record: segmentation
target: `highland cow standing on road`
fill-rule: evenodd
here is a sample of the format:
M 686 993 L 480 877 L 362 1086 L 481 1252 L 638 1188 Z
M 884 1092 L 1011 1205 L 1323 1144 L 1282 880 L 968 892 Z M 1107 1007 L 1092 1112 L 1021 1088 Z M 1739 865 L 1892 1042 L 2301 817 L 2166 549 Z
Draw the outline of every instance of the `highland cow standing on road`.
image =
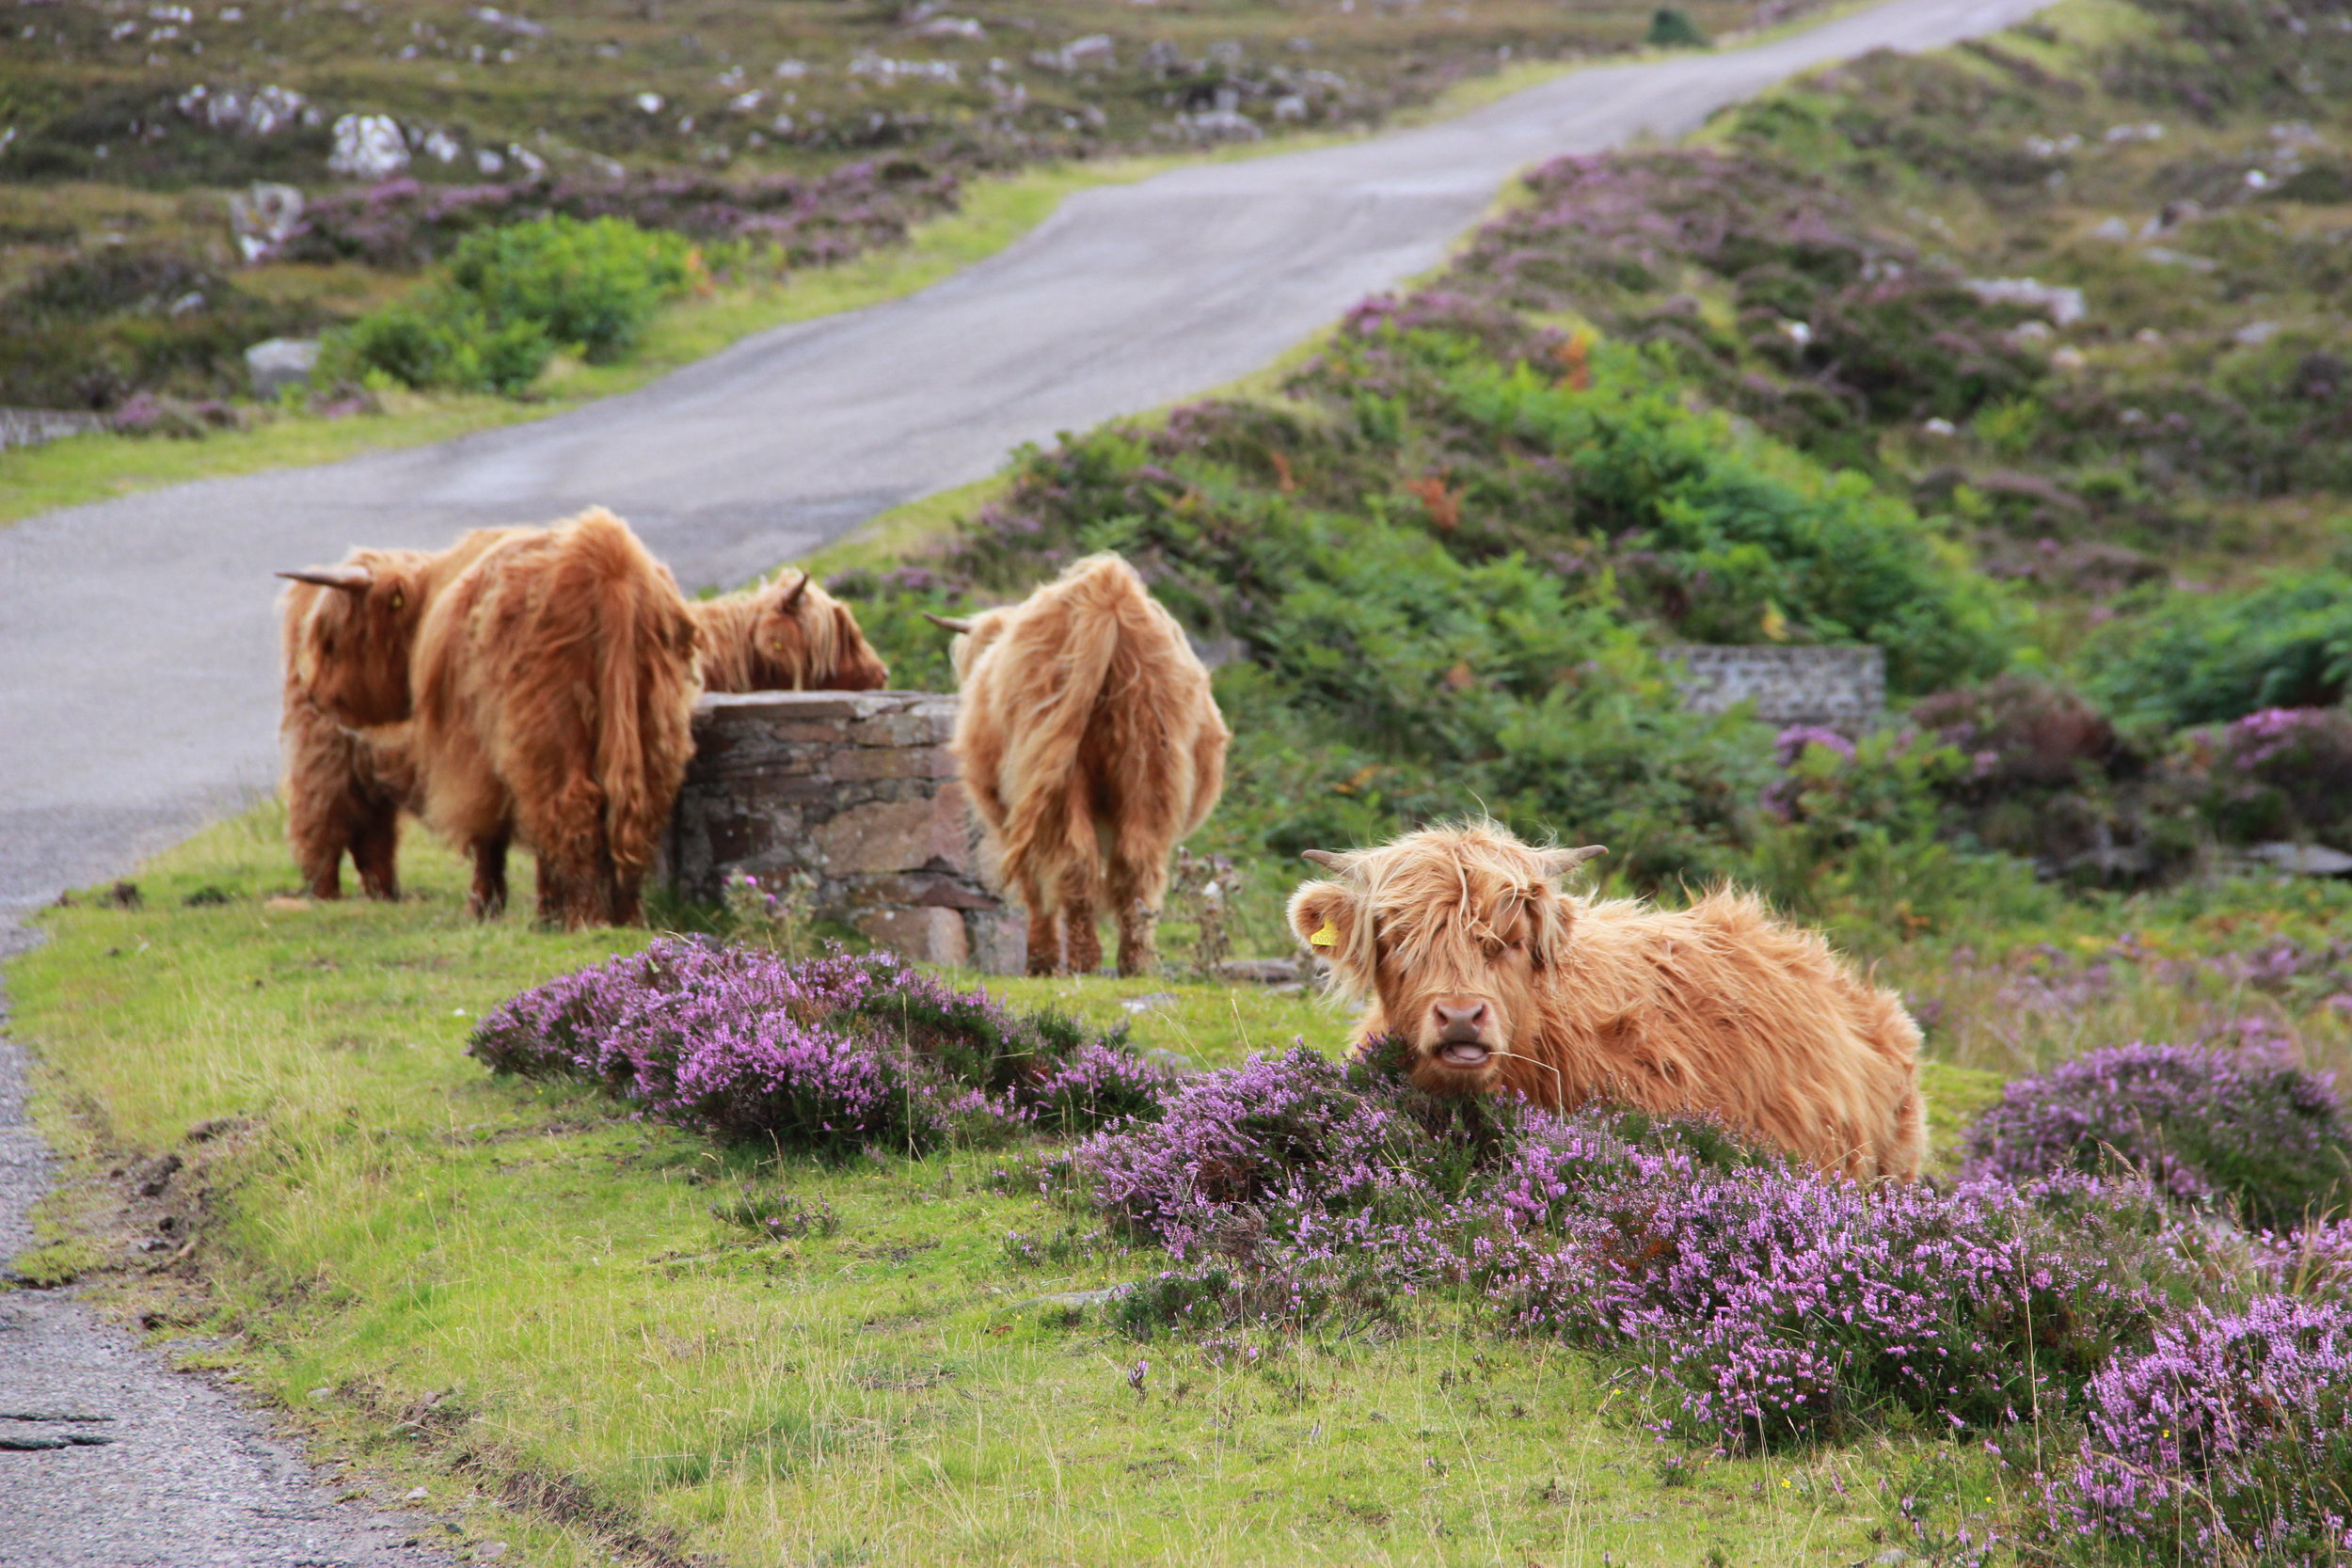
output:
M 1180 627 L 1123 560 L 1106 553 L 1082 560 L 1021 603 L 961 621 L 933 617 L 959 636 L 952 652 L 961 694 L 953 747 L 965 786 L 998 848 L 1000 877 L 1029 909 L 1028 970 L 1032 974 L 1092 972 L 1102 960 L 1095 916 L 1106 895 L 1118 923 L 1120 973 L 1147 974 L 1155 961 L 1154 936 L 1174 847 L 1204 820 L 1221 791 L 1229 732 L 1212 697 L 1209 677 Z
M 511 530 L 474 531 L 445 552 L 357 549 L 338 564 L 278 574 L 293 580 L 280 599 L 283 694 L 280 734 L 289 840 L 308 892 L 324 900 L 341 896 L 340 863 L 347 852 L 369 897 L 396 899 L 399 814 L 418 809 L 417 782 L 402 722 L 409 710 L 408 664 L 426 598 Z
M 792 578 L 717 599 L 690 602 L 689 609 L 702 631 L 700 668 L 704 690 L 718 692 L 773 690 L 867 690 L 883 689 L 888 682 L 888 668 L 866 641 L 852 612 L 803 572 Z
M 1556 880 L 1601 848 L 1536 849 L 1490 822 L 1413 832 L 1385 847 L 1349 853 L 1308 852 L 1337 879 L 1302 884 L 1290 902 L 1290 922 L 1300 937 L 1330 960 L 1341 990 L 1372 1003 L 1359 1027 L 1359 1043 L 1387 1033 L 1403 1037 L 1413 1081 L 1435 1093 L 1469 1093 L 1504 1086 L 1554 1108 L 1605 1096 L 1656 1113 L 1707 1112 L 1817 1166 L 1863 1180 L 1915 1179 L 1925 1151 L 1924 1109 L 1917 1076 L 1918 1031 L 1896 997 L 1861 978 L 1816 934 L 1776 922 L 1753 895 L 1720 890 L 1676 912 L 1628 900 L 1597 901 L 1562 893 Z
M 427 821 L 471 854 L 475 872 L 469 907 L 485 917 L 504 906 L 506 849 L 517 836 L 536 855 L 539 918 L 555 925 L 633 924 L 641 918 L 640 892 L 691 755 L 691 711 L 698 690 L 696 626 L 668 570 L 649 555 L 624 522 L 599 507 L 548 529 L 498 542 L 432 599 L 420 625 L 413 666 L 415 710 L 411 736 Z

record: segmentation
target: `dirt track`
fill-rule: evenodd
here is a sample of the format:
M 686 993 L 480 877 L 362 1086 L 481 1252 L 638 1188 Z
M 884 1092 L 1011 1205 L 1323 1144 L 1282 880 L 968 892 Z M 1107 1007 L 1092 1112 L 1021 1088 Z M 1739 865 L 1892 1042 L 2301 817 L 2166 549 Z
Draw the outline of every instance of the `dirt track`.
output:
M 631 394 L 532 425 L 339 465 L 191 484 L 0 528 L 0 919 L 105 877 L 267 787 L 276 768 L 272 569 L 335 558 L 353 543 L 431 546 L 481 522 L 542 522 L 593 501 L 627 515 L 689 585 L 736 580 L 832 538 L 890 505 L 986 475 L 1018 444 L 1179 398 L 1249 372 L 1361 298 L 1433 264 L 1514 171 L 1543 157 L 1688 130 L 1714 109 L 1804 68 L 1883 47 L 1926 49 L 2013 24 L 2041 0 L 1892 0 L 1768 45 L 1579 72 L 1446 123 L 1341 146 L 1192 169 L 1081 196 L 1005 254 L 904 301 L 765 334 Z M 324 1564 L 432 1560 L 395 1544 L 408 1527 L 327 1500 L 330 1494 L 226 1397 L 169 1372 L 58 1293 L 0 1292 L 0 1403 L 124 1414 L 111 1446 L 0 1452 L 0 1566 Z M 0 1259 L 23 1243 L 24 1212 L 46 1180 L 45 1157 L 19 1112 L 19 1049 L 0 1033 Z

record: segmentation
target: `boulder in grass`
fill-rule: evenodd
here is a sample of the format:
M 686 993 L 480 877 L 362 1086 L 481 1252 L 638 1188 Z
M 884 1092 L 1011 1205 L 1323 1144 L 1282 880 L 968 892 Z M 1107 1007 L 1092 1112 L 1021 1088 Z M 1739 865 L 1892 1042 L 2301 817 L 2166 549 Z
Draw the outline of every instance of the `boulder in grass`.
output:
M 316 364 L 322 346 L 317 339 L 273 338 L 248 347 L 244 354 L 256 398 L 275 400 L 283 388 L 307 382 Z

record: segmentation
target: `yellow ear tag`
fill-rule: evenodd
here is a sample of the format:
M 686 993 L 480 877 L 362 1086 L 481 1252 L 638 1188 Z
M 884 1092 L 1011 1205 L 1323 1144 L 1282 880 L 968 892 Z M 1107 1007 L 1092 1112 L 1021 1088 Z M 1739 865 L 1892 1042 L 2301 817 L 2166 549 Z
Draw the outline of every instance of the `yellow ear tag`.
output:
M 396 611 L 403 610 L 405 606 L 405 594 L 402 591 L 395 589 L 390 597 L 390 608 Z
M 1320 947 L 1331 947 L 1336 945 L 1339 940 L 1340 934 L 1334 921 L 1327 917 L 1323 926 L 1309 938 L 1311 944 Z

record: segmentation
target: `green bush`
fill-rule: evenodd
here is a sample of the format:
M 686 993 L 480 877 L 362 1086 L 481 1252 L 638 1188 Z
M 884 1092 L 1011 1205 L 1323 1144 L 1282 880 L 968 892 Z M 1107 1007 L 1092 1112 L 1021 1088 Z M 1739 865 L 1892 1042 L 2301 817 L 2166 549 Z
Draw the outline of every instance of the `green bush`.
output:
M 2130 729 L 2167 732 L 2191 725 L 2232 721 L 2260 709 L 2326 707 L 2341 703 L 2352 682 L 2352 574 L 2323 571 L 2282 573 L 2247 591 L 2216 594 L 2172 592 L 2141 600 L 2136 613 L 2110 626 L 2087 647 L 2081 658 L 2084 687 Z
M 559 350 L 575 349 L 593 363 L 615 360 L 633 346 L 658 306 L 686 290 L 699 266 L 690 244 L 678 235 L 644 230 L 621 218 L 581 220 L 555 216 L 473 234 L 461 243 L 443 278 L 362 319 L 336 340 L 326 358 L 325 379 L 376 371 L 410 387 L 521 393 Z

